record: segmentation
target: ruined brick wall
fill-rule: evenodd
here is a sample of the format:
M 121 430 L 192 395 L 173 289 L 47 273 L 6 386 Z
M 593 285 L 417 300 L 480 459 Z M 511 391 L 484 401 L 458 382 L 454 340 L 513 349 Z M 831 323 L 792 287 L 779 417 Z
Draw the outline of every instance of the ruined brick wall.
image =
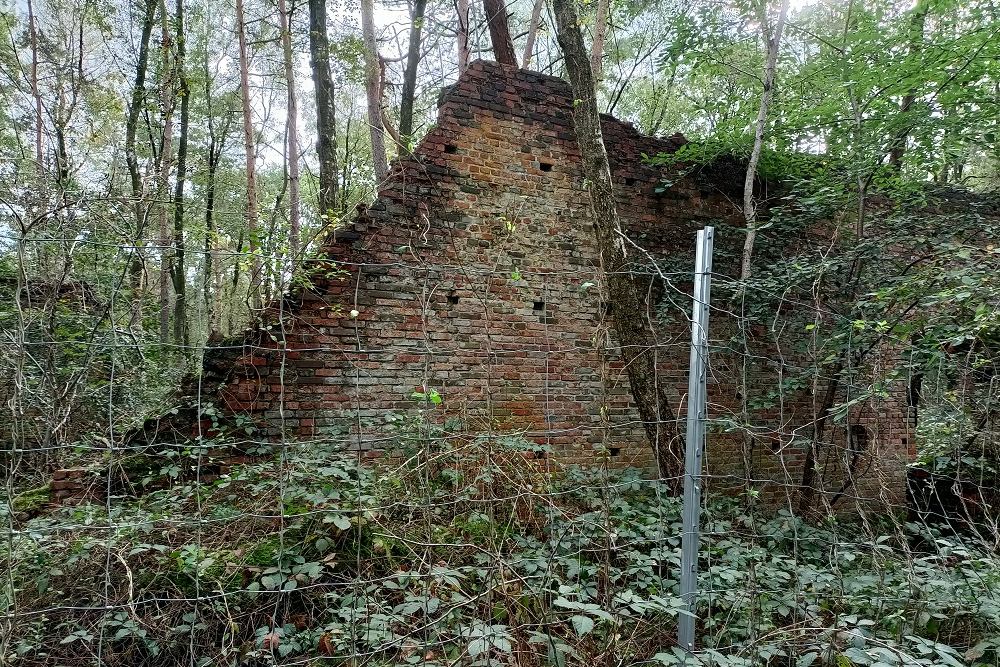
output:
M 248 334 L 243 348 L 210 354 L 211 377 L 227 381 L 217 393 L 206 380 L 203 396 L 231 414 L 247 413 L 269 439 L 329 438 L 362 450 L 393 449 L 399 434 L 386 422 L 390 415 L 415 411 L 414 391 L 437 391 L 442 400 L 430 417 L 440 424 L 452 417 L 458 442 L 483 434 L 516 432 L 548 446 L 562 463 L 652 466 L 652 459 L 609 334 L 613 308 L 601 297 L 599 259 L 594 246 L 593 223 L 572 126 L 572 100 L 568 84 L 554 77 L 477 62 L 441 99 L 438 121 L 410 158 L 398 161 L 374 204 L 331 234 L 319 256 L 309 263 L 311 287 L 280 303 L 268 329 Z M 644 250 L 634 252 L 636 275 L 657 320 L 659 375 L 682 417 L 689 349 L 687 322 L 695 231 L 707 224 L 741 225 L 742 170 L 722 164 L 690 174 L 648 165 L 643 157 L 675 151 L 683 140 L 642 137 L 630 125 L 605 117 L 604 131 L 629 237 Z M 755 487 L 773 479 L 773 494 L 794 487 L 800 476 L 805 447 L 795 436 L 812 420 L 816 399 L 804 391 L 764 417 L 775 429 L 759 442 L 718 433 L 710 438 L 708 468 L 725 485 L 753 478 Z M 883 410 L 900 418 L 878 419 L 868 444 L 876 476 L 885 473 L 897 484 L 910 444 L 904 412 L 894 400 Z M 734 379 L 740 362 L 721 345 L 733 325 L 718 311 L 712 326 L 721 350 L 714 356 L 710 398 L 713 415 L 733 413 L 739 406 Z M 743 238 L 722 239 L 716 271 L 734 273 L 732 259 Z M 657 259 L 670 281 L 667 287 L 651 268 L 649 258 Z

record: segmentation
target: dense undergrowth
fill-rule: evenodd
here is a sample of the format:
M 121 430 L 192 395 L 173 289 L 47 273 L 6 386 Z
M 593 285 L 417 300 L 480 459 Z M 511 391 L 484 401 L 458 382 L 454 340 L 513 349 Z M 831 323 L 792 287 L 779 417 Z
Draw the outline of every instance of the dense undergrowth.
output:
M 210 459 L 210 449 L 185 449 L 179 466 L 155 471 L 146 482 L 164 475 L 172 485 L 134 498 L 32 511 L 3 509 L 12 527 L 2 552 L 2 605 L 10 610 L 0 641 L 4 662 L 20 665 L 406 665 L 680 665 L 674 642 L 679 607 L 680 503 L 661 486 L 632 472 L 585 469 L 545 470 L 549 463 L 516 441 L 475 440 L 441 451 L 364 465 L 356 455 L 312 442 L 286 446 L 209 482 L 185 473 Z M 738 499 L 719 499 L 705 507 L 700 584 L 698 665 L 1000 665 L 1000 570 L 996 556 L 960 535 L 887 517 L 809 523 L 775 509 L 748 509 Z

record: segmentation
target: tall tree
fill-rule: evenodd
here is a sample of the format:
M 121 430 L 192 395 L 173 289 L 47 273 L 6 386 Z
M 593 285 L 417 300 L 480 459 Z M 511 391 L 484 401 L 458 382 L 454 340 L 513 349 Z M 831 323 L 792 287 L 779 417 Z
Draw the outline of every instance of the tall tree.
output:
M 338 178 L 336 132 L 336 119 L 333 95 L 334 91 L 329 60 L 330 50 L 327 25 L 326 0 L 308 0 L 310 26 L 309 33 L 310 55 L 317 119 L 316 126 L 317 132 L 318 176 L 319 180 L 318 209 L 321 215 L 328 215 L 336 208 L 338 195 Z
M 187 174 L 187 159 L 191 93 L 186 72 L 186 41 L 184 0 L 176 0 L 176 62 L 175 67 L 178 79 L 180 100 L 180 123 L 177 156 L 177 170 L 174 197 L 174 226 L 173 233 L 174 255 L 172 270 L 174 293 L 174 310 L 173 335 L 175 344 L 187 347 L 189 342 L 187 320 L 185 248 L 184 232 L 185 228 L 185 195 L 184 191 Z
M 911 86 L 903 96 L 901 100 L 899 110 L 902 126 L 893 138 L 890 146 L 889 157 L 889 165 L 898 170 L 901 166 L 907 143 L 911 130 L 912 122 L 909 117 L 913 106 L 916 100 L 916 88 Z M 908 51 L 911 59 L 919 55 L 924 45 L 924 35 L 926 19 L 930 4 L 927 0 L 918 0 L 910 15 L 908 23 Z
M 470 35 L 469 26 L 469 0 L 456 0 L 456 5 L 458 24 L 456 33 L 457 37 L 457 58 L 459 74 L 464 73 L 469 64 L 470 58 L 470 52 L 469 39 Z
M 27 4 L 29 27 L 29 42 L 31 54 L 30 75 L 31 94 L 33 98 L 35 115 L 34 122 L 34 130 L 36 171 L 40 176 L 44 169 L 43 144 L 43 130 L 44 124 L 42 98 L 39 90 L 38 75 L 39 56 L 38 51 L 38 33 L 33 1 L 28 0 Z
M 564 56 L 574 98 L 573 120 L 584 174 L 592 205 L 597 244 L 609 298 L 613 306 L 613 324 L 635 404 L 656 458 L 660 475 L 676 488 L 682 471 L 682 457 L 677 448 L 678 441 L 672 408 L 661 384 L 656 379 L 656 344 L 646 316 L 647 310 L 629 273 L 625 239 L 616 204 L 609 161 L 603 141 L 593 73 L 580 29 L 574 0 L 553 0 L 557 30 L 557 39 Z
M 381 87 L 381 64 L 375 32 L 373 0 L 361 0 L 362 27 L 364 48 L 365 76 L 368 121 L 370 132 L 373 165 L 376 181 L 380 184 L 388 175 L 388 162 L 386 154 L 382 116 Z
M 300 240 L 300 183 L 298 159 L 299 155 L 298 136 L 298 114 L 293 55 L 291 41 L 291 29 L 286 0 L 278 0 L 278 8 L 287 92 L 286 123 L 286 161 L 288 166 L 289 208 L 289 251 L 293 269 L 298 259 Z
M 221 279 L 221 266 L 219 266 L 219 243 L 215 222 L 216 187 L 218 170 L 225 147 L 234 114 L 228 106 L 224 114 L 221 129 L 217 129 L 213 109 L 212 79 L 209 73 L 207 52 L 204 61 L 204 86 L 209 144 L 207 150 L 206 162 L 207 166 L 205 204 L 205 224 L 203 294 L 208 329 L 210 337 L 217 333 L 220 327 L 222 290 Z
M 157 0 L 144 0 L 142 26 L 138 48 L 138 56 L 126 118 L 124 149 L 131 190 L 130 194 L 135 223 L 132 259 L 129 271 L 133 289 L 138 292 L 142 287 L 144 279 L 144 268 L 142 242 L 146 227 L 145 195 L 136 148 L 137 131 L 139 119 L 145 105 L 146 93 L 146 80 L 149 58 L 149 48 L 154 25 Z M 134 324 L 142 318 L 142 299 L 135 295 L 132 300 L 133 308 L 132 319 Z
M 482 0 L 485 12 L 496 62 L 503 65 L 517 66 L 517 61 L 510 33 L 507 9 L 504 0 Z
M 609 4 L 609 0 L 598 0 L 595 19 L 593 42 L 591 56 L 591 66 L 594 73 L 595 80 L 601 81 L 603 72 L 603 61 L 604 49 L 607 31 Z
M 239 46 L 239 65 L 242 106 L 243 132 L 245 160 L 246 196 L 246 235 L 249 239 L 249 247 L 251 258 L 250 291 L 250 306 L 258 311 L 262 308 L 260 287 L 262 278 L 262 266 L 259 252 L 258 221 L 258 205 L 256 181 L 256 144 L 252 113 L 249 80 L 249 57 L 245 18 L 244 4 L 243 0 L 236 0 L 236 27 Z
M 781 38 L 789 6 L 789 0 L 782 0 L 777 19 L 772 29 L 768 29 L 768 23 L 766 4 L 761 10 L 760 17 L 761 25 L 767 48 L 762 94 L 755 125 L 754 141 L 745 174 L 743 200 L 743 210 L 747 231 L 742 257 L 741 280 L 745 281 L 750 276 L 753 253 L 757 231 L 757 203 L 754 197 L 754 185 L 757 175 L 757 170 L 763 146 L 769 108 L 773 95 Z
M 408 48 L 401 96 L 399 133 L 400 139 L 404 146 L 410 147 L 413 131 L 413 112 L 418 66 L 420 61 L 421 37 L 427 0 L 414 0 L 412 9 Z
M 535 0 L 532 10 L 529 22 L 529 27 L 527 33 L 524 52 L 522 58 L 522 68 L 527 69 L 529 66 L 533 57 L 534 45 L 541 21 L 541 12 L 544 4 L 544 0 Z
M 175 99 L 174 90 L 172 52 L 172 38 L 170 28 L 170 19 L 165 0 L 160 0 L 161 39 L 160 92 L 160 107 L 162 130 L 158 154 L 158 183 L 157 188 L 159 223 L 159 241 L 161 261 L 159 281 L 159 330 L 161 343 L 168 343 L 170 331 L 170 277 L 173 254 L 169 249 L 171 245 L 170 212 L 171 199 L 169 184 L 172 157 L 173 117 Z

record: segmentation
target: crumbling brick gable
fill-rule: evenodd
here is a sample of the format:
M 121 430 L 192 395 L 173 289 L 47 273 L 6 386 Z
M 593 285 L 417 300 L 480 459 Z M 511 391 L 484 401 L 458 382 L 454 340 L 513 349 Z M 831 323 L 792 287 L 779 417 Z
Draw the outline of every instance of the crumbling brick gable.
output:
M 388 422 L 389 415 L 414 411 L 413 391 L 437 392 L 443 400 L 432 412 L 437 424 L 455 417 L 455 438 L 514 432 L 549 446 L 561 462 L 592 464 L 601 461 L 650 467 L 653 459 L 629 395 L 626 377 L 614 353 L 608 318 L 614 311 L 601 296 L 599 258 L 594 245 L 593 223 L 572 126 L 572 100 L 569 86 L 561 79 L 478 61 L 441 98 L 438 121 L 409 158 L 398 160 L 374 203 L 328 237 L 319 255 L 305 266 L 311 285 L 271 308 L 268 328 L 249 332 L 242 349 L 209 353 L 201 394 L 231 414 L 247 413 L 269 439 L 329 438 L 363 450 L 393 449 L 401 436 Z M 648 164 L 644 157 L 678 150 L 684 138 L 657 139 L 643 136 L 627 124 L 605 116 L 603 128 L 628 236 L 645 250 L 633 253 L 641 289 L 650 289 L 649 302 L 656 305 L 664 289 L 650 268 L 649 256 L 667 266 L 678 296 L 689 287 L 694 231 L 708 223 L 741 224 L 741 180 L 722 169 L 685 175 Z M 772 442 L 745 455 L 737 438 L 713 437 L 708 462 L 714 473 L 774 480 L 791 487 L 798 478 L 804 450 Z M 657 325 L 660 378 L 682 414 L 688 356 L 687 301 L 680 297 L 673 322 Z M 730 410 L 738 402 L 725 359 L 718 360 L 709 400 Z M 899 470 L 903 420 L 879 442 L 889 470 Z M 784 425 L 808 423 L 814 399 L 805 395 L 783 407 Z M 733 273 L 722 252 L 716 271 Z

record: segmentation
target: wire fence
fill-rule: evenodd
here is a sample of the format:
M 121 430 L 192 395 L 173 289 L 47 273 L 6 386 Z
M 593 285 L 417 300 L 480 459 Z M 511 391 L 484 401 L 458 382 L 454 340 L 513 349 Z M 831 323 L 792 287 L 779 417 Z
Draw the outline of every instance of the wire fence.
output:
M 246 299 L 229 304 L 232 338 L 209 337 L 211 305 L 191 299 L 192 342 L 159 341 L 142 322 L 156 316 L 155 299 L 122 279 L 136 250 L 94 239 L 3 237 L 31 254 L 55 242 L 79 245 L 103 267 L 91 285 L 96 307 L 61 289 L 27 290 L 25 263 L 11 281 L 5 318 L 2 390 L 11 419 L 4 435 L 5 490 L 0 664 L 35 665 L 964 665 L 1000 665 L 1000 609 L 992 429 L 993 384 L 988 362 L 957 343 L 936 365 L 919 361 L 904 302 L 862 319 L 840 285 L 821 292 L 822 269 L 792 282 L 734 279 L 724 267 L 714 272 L 707 377 L 708 433 L 703 466 L 694 653 L 677 646 L 677 625 L 687 614 L 680 590 L 683 529 L 680 468 L 666 473 L 634 405 L 615 332 L 614 305 L 593 265 L 532 271 L 527 264 L 486 265 L 450 259 L 367 262 L 338 257 L 308 263 L 307 281 L 272 272 L 273 303 L 248 332 L 238 333 Z M 644 294 L 658 386 L 670 400 L 654 426 L 672 434 L 671 455 L 682 455 L 690 352 L 692 248 L 676 258 L 641 251 L 629 274 Z M 246 266 L 232 281 L 234 295 L 249 285 Z M 245 263 L 245 253 L 229 252 L 229 268 Z M 287 256 L 263 257 L 266 266 L 285 266 Z

